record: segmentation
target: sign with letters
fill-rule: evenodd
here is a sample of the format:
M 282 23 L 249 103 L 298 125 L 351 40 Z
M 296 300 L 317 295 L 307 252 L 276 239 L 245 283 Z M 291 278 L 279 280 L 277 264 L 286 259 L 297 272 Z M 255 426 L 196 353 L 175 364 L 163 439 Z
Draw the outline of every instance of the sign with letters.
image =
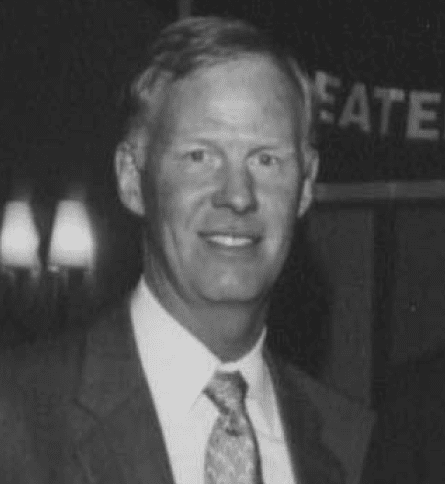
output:
M 319 97 L 318 124 L 318 141 L 322 162 L 321 181 L 370 181 L 396 179 L 430 179 L 445 177 L 445 92 L 419 89 L 408 90 L 398 86 L 369 85 L 360 81 L 350 82 L 328 72 L 317 70 L 313 76 Z
M 330 125 L 334 124 L 341 128 L 355 127 L 363 133 L 376 133 L 383 137 L 402 136 L 409 140 L 428 140 L 432 142 L 445 139 L 445 132 L 443 128 L 445 111 L 445 99 L 442 92 L 435 92 L 419 90 L 408 91 L 400 88 L 376 86 L 368 89 L 365 84 L 361 82 L 354 83 L 347 89 L 346 96 L 341 92 L 342 82 L 340 78 L 318 70 L 315 75 L 315 81 L 322 105 L 319 114 L 320 121 Z M 402 105 L 404 120 L 396 120 L 402 114 L 395 109 L 395 105 Z M 378 111 L 378 116 L 371 117 L 371 109 Z M 404 126 L 404 130 L 399 132 L 400 125 Z

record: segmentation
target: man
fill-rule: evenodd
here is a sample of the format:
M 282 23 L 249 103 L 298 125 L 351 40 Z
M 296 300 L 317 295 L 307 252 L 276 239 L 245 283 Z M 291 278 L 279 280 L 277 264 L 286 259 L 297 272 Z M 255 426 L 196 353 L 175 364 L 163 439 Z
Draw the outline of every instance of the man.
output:
M 270 45 L 256 29 L 242 22 L 215 18 L 189 18 L 165 29 L 130 86 L 126 130 L 116 150 L 115 159 L 119 196 L 126 207 L 142 219 L 144 226 L 144 271 L 138 286 L 127 301 L 87 331 L 86 335 L 74 337 L 37 357 L 34 349 L 10 380 L 22 390 L 17 404 L 3 403 L 3 414 L 23 413 L 2 422 L 14 446 L 4 472 L 27 483 L 29 478 L 68 483 L 220 483 L 279 484 L 358 483 L 372 425 L 372 415 L 271 355 L 263 345 L 266 332 L 265 323 L 271 291 L 287 257 L 296 222 L 309 208 L 319 160 L 309 142 L 312 125 L 312 86 L 295 62 Z

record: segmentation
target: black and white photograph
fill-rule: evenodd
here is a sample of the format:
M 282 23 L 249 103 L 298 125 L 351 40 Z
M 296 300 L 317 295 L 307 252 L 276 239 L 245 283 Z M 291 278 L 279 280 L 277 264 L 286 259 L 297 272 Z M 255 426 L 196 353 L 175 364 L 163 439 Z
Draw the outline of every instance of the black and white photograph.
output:
M 445 484 L 445 4 L 441 0 L 417 2 L 374 0 L 2 0 L 0 14 L 0 484 Z

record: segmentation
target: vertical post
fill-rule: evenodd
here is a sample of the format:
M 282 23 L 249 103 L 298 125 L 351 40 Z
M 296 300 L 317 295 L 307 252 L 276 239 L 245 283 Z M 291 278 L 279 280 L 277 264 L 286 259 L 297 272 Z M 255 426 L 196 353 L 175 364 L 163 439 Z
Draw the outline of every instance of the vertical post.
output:
M 178 0 L 178 6 L 179 18 L 181 19 L 186 17 L 191 16 L 192 2 L 192 0 Z
M 388 379 L 388 374 L 392 344 L 391 318 L 392 314 L 392 302 L 394 298 L 395 282 L 394 264 L 395 264 L 397 236 L 395 229 L 397 211 L 394 203 L 389 203 L 374 209 L 375 226 L 374 241 L 374 282 L 373 315 L 374 319 L 373 330 L 373 338 L 372 387 L 372 406 L 375 410 L 385 401 Z

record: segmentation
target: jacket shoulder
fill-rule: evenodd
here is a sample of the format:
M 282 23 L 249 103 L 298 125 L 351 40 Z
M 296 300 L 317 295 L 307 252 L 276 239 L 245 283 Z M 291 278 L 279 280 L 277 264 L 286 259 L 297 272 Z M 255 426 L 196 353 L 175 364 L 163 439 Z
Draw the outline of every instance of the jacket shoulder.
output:
M 37 385 L 45 385 L 53 389 L 57 388 L 58 375 L 66 381 L 70 379 L 77 368 L 78 359 L 81 353 L 85 335 L 82 331 L 71 331 L 55 339 L 45 340 L 40 340 L 30 343 L 23 344 L 9 352 L 6 357 L 11 369 L 11 374 L 14 374 L 15 383 L 22 388 L 31 388 Z
M 74 326 L 55 337 L 42 338 L 29 343 L 23 343 L 15 348 L 3 352 L 0 358 L 5 364 L 1 366 L 4 371 L 0 371 L 0 378 L 5 376 L 13 379 L 19 386 L 26 387 L 34 383 L 47 383 L 52 388 L 56 388 L 56 381 L 39 377 L 44 374 L 56 377 L 61 374 L 64 380 L 71 379 L 70 384 L 76 383 L 72 380 L 81 371 L 86 349 L 90 340 L 100 339 L 108 340 L 102 344 L 111 345 L 113 338 L 119 339 L 121 328 L 127 309 L 126 299 L 120 304 L 106 308 L 98 314 L 92 315 L 90 323 Z M 94 341 L 96 346 L 101 342 Z
M 97 338 L 106 340 L 103 344 L 108 348 L 114 339 L 119 340 L 116 334 L 119 320 L 119 310 L 112 309 L 100 316 L 89 326 L 72 330 L 54 339 L 41 340 L 31 343 L 23 344 L 12 350 L 4 351 L 0 356 L 0 482 L 41 482 L 60 482 L 52 476 L 59 473 L 65 462 L 71 462 L 72 454 L 72 431 L 69 416 L 80 385 L 90 342 L 90 352 L 101 345 Z
M 41 341 L 30 344 L 24 344 L 12 350 L 4 351 L 0 358 L 0 482 L 47 482 L 45 462 L 53 457 L 61 447 L 62 439 L 59 439 L 59 431 L 62 427 L 63 419 L 63 405 L 69 398 L 73 380 L 69 355 L 76 346 L 73 341 L 69 344 L 62 342 L 47 342 Z

